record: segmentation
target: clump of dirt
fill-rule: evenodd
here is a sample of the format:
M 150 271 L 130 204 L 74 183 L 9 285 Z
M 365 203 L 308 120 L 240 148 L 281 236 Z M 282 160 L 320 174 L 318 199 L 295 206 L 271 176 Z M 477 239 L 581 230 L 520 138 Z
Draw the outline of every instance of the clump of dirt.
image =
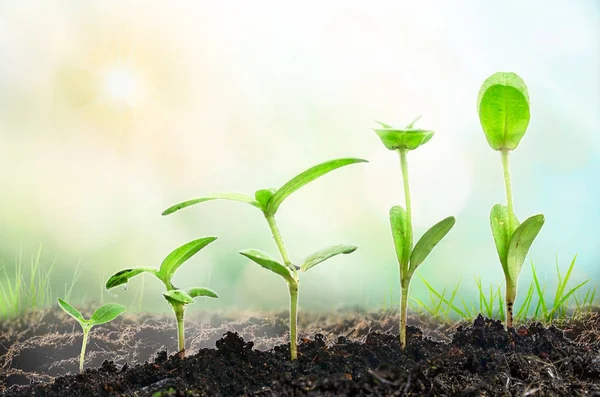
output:
M 3 343 L 12 338 L 1 358 L 2 370 L 0 381 L 7 396 L 244 396 L 451 395 L 473 396 L 518 395 L 600 395 L 600 355 L 598 351 L 600 322 L 597 312 L 548 328 L 536 322 L 506 331 L 499 321 L 479 317 L 469 324 L 448 325 L 417 317 L 411 319 L 407 348 L 402 352 L 398 340 L 398 317 L 389 313 L 306 314 L 302 318 L 298 361 L 290 362 L 287 339 L 287 319 L 284 314 L 263 318 L 255 317 L 234 321 L 224 316 L 206 316 L 188 321 L 188 341 L 187 358 L 175 353 L 175 323 L 166 318 L 124 318 L 92 331 L 85 373 L 77 374 L 81 333 L 73 327 L 61 325 L 67 323 L 60 313 L 51 310 L 41 316 L 48 323 L 38 322 L 33 331 L 24 324 L 13 324 L 2 338 Z

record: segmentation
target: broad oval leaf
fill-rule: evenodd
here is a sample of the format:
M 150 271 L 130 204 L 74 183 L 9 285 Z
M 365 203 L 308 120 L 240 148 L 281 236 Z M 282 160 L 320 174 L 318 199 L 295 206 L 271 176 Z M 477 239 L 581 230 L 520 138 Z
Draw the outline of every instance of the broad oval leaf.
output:
M 248 258 L 259 265 L 283 277 L 287 282 L 293 282 L 294 280 L 292 275 L 287 267 L 265 253 L 255 249 L 249 249 L 238 252 L 242 255 Z
M 490 224 L 494 240 L 499 258 L 505 274 L 508 274 L 507 263 L 506 263 L 509 241 L 515 229 L 519 226 L 519 221 L 513 213 L 512 216 L 512 226 L 513 230 L 510 230 L 508 216 L 508 207 L 500 204 L 495 204 L 490 211 Z
M 206 288 L 194 287 L 196 288 L 192 288 L 188 289 L 187 293 L 193 298 L 200 297 L 204 297 L 219 298 L 218 294 L 214 291 L 207 288 Z
M 358 247 L 351 245 L 336 245 L 321 250 L 309 256 L 305 259 L 301 269 L 304 272 L 308 271 L 309 269 L 326 260 L 337 255 L 342 254 L 349 254 L 355 251 Z
M 149 268 L 145 268 L 140 267 L 136 268 L 131 268 L 122 270 L 116 273 L 108 279 L 105 286 L 107 290 L 123 285 L 127 286 L 128 280 L 140 274 L 145 272 L 150 273 L 157 277 L 156 270 Z
M 173 304 L 182 304 L 184 305 L 194 303 L 194 299 L 187 292 L 180 290 L 171 290 L 163 292 L 163 296 L 164 296 L 166 300 Z
M 205 196 L 201 198 L 185 201 L 172 206 L 167 209 L 163 211 L 162 215 L 168 215 L 177 211 L 184 208 L 197 204 L 204 202 L 215 200 L 224 200 L 235 201 L 245 203 L 261 209 L 260 205 L 255 199 L 250 196 L 242 194 L 236 193 L 219 193 Z
M 264 213 L 264 211 L 266 211 L 268 203 L 271 198 L 276 191 L 277 190 L 273 188 L 271 189 L 261 189 L 256 191 L 255 193 L 255 197 L 256 201 L 260 204 L 260 206 Z
M 123 305 L 112 303 L 109 304 L 106 304 L 98 308 L 93 314 L 89 321 L 90 325 L 97 325 L 106 323 L 111 321 L 127 310 Z
M 507 269 L 511 278 L 516 280 L 522 268 L 523 263 L 534 240 L 543 226 L 545 219 L 543 214 L 538 214 L 527 219 L 520 225 L 516 229 L 511 237 L 507 252 Z
M 486 79 L 480 90 L 477 103 L 480 121 L 489 145 L 495 150 L 515 150 L 524 135 L 528 126 L 530 118 L 530 109 L 529 98 L 526 85 L 522 79 L 514 73 L 498 72 Z
M 401 206 L 393 206 L 390 210 L 389 216 L 393 240 L 398 261 L 403 277 L 408 268 L 408 263 L 410 254 L 410 250 L 412 247 L 412 242 L 407 241 L 406 230 L 407 225 L 406 212 Z
M 62 299 L 58 299 L 59 307 L 60 305 L 61 309 L 74 318 L 83 326 L 87 321 L 80 312 L 68 303 Z
M 421 264 L 422 264 L 433 249 L 446 235 L 452 228 L 455 223 L 455 218 L 451 216 L 444 219 L 433 226 L 426 232 L 422 236 L 413 249 L 410 261 L 410 268 L 412 272 Z
M 159 273 L 163 280 L 169 283 L 178 267 L 180 266 L 199 251 L 217 239 L 218 237 L 210 236 L 191 241 L 179 247 L 173 251 L 165 258 L 160 267 Z
M 364 162 L 368 162 L 367 160 L 355 158 L 342 158 L 328 161 L 317 165 L 303 172 L 290 180 L 274 193 L 269 202 L 265 214 L 270 215 L 274 215 L 283 201 L 291 194 L 312 181 L 338 168 L 349 165 Z
M 405 149 L 410 150 L 414 150 L 428 142 L 434 136 L 434 131 L 418 129 L 401 129 L 386 128 L 382 129 L 373 129 L 378 135 L 385 147 L 390 150 L 400 150 Z

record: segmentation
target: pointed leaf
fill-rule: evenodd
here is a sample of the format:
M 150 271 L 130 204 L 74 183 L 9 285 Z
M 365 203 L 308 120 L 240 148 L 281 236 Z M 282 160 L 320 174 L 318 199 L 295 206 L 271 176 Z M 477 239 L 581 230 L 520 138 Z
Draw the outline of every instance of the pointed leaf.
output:
M 379 124 L 384 128 L 389 129 L 393 128 L 393 127 L 389 125 L 379 121 L 374 121 Z
M 68 314 L 74 318 L 83 326 L 87 321 L 79 311 L 65 301 L 61 299 L 58 299 L 59 306 Z
M 215 200 L 224 200 L 235 201 L 245 203 L 251 205 L 260 209 L 260 204 L 253 198 L 247 195 L 236 193 L 219 193 L 205 196 L 201 198 L 189 200 L 172 206 L 167 209 L 163 211 L 162 215 L 168 215 L 177 211 L 184 208 L 197 204 L 204 202 Z
M 516 280 L 522 268 L 523 263 L 534 240 L 541 229 L 545 221 L 543 214 L 538 214 L 526 219 L 514 232 L 510 240 L 507 253 L 507 267 L 509 275 L 512 279 Z
M 178 304 L 189 304 L 194 303 L 194 299 L 187 292 L 180 290 L 171 290 L 163 292 L 163 296 L 171 303 Z
M 127 310 L 123 305 L 111 303 L 110 304 L 106 304 L 98 308 L 93 314 L 89 321 L 90 325 L 97 325 L 109 322 L 111 321 Z
M 149 268 L 137 267 L 139 268 L 131 268 L 122 270 L 116 273 L 108 279 L 105 286 L 107 290 L 123 285 L 127 286 L 128 280 L 140 274 L 145 272 L 150 273 L 157 276 L 156 270 Z
M 177 268 L 203 248 L 217 239 L 218 237 L 210 236 L 191 241 L 177 248 L 168 255 L 163 262 L 160 267 L 159 273 L 164 281 L 170 282 Z
M 276 189 L 271 188 L 273 189 L 261 189 L 256 191 L 255 193 L 255 197 L 256 201 L 260 204 L 260 208 L 265 212 L 269 201 L 273 195 L 276 191 Z
M 500 204 L 495 204 L 490 211 L 490 224 L 498 255 L 505 274 L 507 274 L 508 270 L 506 266 L 506 259 L 508 251 L 508 247 L 510 239 L 514 231 L 519 225 L 518 219 L 512 213 L 512 224 L 513 230 L 510 230 L 508 218 L 508 207 Z
M 364 162 L 367 162 L 367 160 L 352 158 L 343 158 L 325 162 L 315 166 L 305 171 L 293 178 L 276 191 L 269 201 L 265 214 L 274 215 L 283 201 L 291 194 L 310 182 L 338 168 L 352 164 Z
M 238 252 L 242 255 L 248 258 L 263 267 L 283 277 L 287 281 L 294 281 L 289 269 L 284 265 L 278 262 L 267 254 L 255 249 L 249 249 Z
M 411 254 L 410 267 L 411 271 L 414 271 L 427 257 L 436 245 L 442 240 L 455 224 L 455 218 L 451 216 L 444 219 L 433 226 L 426 232 L 423 235 L 416 244 Z
M 197 288 L 192 288 L 187 291 L 188 294 L 193 298 L 200 297 L 204 297 L 219 298 L 218 294 L 214 291 L 207 288 L 203 288 L 195 287 Z
M 355 251 L 357 248 L 356 246 L 348 245 L 336 245 L 321 250 L 311 255 L 305 259 L 304 263 L 301 267 L 301 270 L 304 272 L 308 271 L 309 269 L 326 260 L 337 255 L 342 254 L 349 254 Z
M 530 109 L 529 98 L 526 85 L 520 77 L 513 73 L 498 72 L 486 79 L 480 90 L 477 102 L 480 121 L 489 145 L 495 150 L 515 150 L 524 135 L 528 126 L 530 118 Z
M 414 124 L 423 116 L 421 115 L 419 115 L 408 124 L 405 128 L 406 129 L 412 129 L 414 128 Z
M 409 269 L 407 268 L 411 247 L 412 249 L 412 242 L 407 242 L 406 229 L 407 225 L 406 212 L 401 206 L 395 206 L 390 209 L 390 213 L 389 215 L 393 239 L 397 258 L 403 275 Z

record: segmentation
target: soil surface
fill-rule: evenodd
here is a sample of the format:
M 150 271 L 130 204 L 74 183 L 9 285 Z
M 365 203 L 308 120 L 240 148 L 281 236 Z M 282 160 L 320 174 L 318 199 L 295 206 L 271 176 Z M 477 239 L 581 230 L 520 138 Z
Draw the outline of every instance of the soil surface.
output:
M 177 353 L 176 329 L 173 318 L 153 315 L 123 316 L 110 323 L 95 327 L 90 333 L 84 373 L 78 373 L 82 335 L 78 324 L 57 308 L 0 324 L 0 392 L 2 396 L 352 396 L 364 395 L 385 396 L 600 396 L 600 313 L 594 312 L 545 327 L 538 323 L 525 324 L 507 331 L 500 322 L 480 317 L 471 322 L 451 325 L 416 316 L 409 319 L 408 344 L 405 351 L 401 351 L 398 339 L 398 316 L 394 313 L 367 313 L 358 311 L 332 314 L 303 314 L 299 319 L 299 359 L 292 363 L 289 358 L 287 315 L 283 313 L 264 318 L 248 316 L 240 321 L 220 315 L 198 314 L 186 320 L 186 358 Z

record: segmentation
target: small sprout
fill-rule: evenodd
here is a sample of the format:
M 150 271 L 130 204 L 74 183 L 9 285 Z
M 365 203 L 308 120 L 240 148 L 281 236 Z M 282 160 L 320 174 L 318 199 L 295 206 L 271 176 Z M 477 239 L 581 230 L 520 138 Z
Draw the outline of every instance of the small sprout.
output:
M 545 220 L 542 214 L 534 215 L 520 223 L 513 210 L 513 201 L 509 165 L 509 151 L 517 148 L 527 129 L 530 119 L 529 97 L 526 85 L 520 77 L 513 73 L 498 72 L 486 79 L 480 90 L 477 102 L 480 121 L 489 145 L 493 150 L 500 151 L 502 162 L 507 202 L 507 206 L 497 204 L 492 207 L 490 214 L 490 225 L 500 261 L 505 275 L 506 287 L 506 327 L 512 327 L 513 319 L 513 308 L 516 297 L 517 285 L 517 280 L 530 247 L 544 224 Z
M 175 273 L 180 266 L 203 248 L 217 239 L 216 237 L 204 237 L 187 243 L 179 247 L 170 253 L 164 260 L 159 269 L 142 267 L 121 270 L 110 277 L 106 284 L 106 289 L 109 290 L 121 286 L 126 286 L 130 279 L 142 273 L 150 273 L 159 279 L 165 285 L 166 291 L 162 294 L 172 308 L 176 317 L 178 334 L 178 348 L 180 353 L 184 355 L 185 347 L 184 322 L 184 312 L 187 305 L 193 303 L 196 297 L 205 297 L 218 298 L 218 295 L 212 290 L 205 288 L 191 288 L 186 291 L 176 288 L 172 283 L 172 279 Z
M 220 199 L 245 203 L 261 210 L 267 222 L 281 256 L 283 263 L 260 251 L 252 249 L 241 251 L 241 254 L 257 264 L 283 277 L 287 284 L 290 296 L 290 348 L 292 361 L 297 358 L 297 316 L 299 277 L 299 271 L 306 271 L 318 264 L 336 255 L 350 253 L 356 250 L 356 246 L 338 245 L 324 249 L 308 257 L 301 266 L 294 265 L 289 257 L 275 219 L 275 214 L 284 200 L 293 193 L 310 182 L 340 167 L 367 161 L 362 159 L 350 158 L 343 158 L 325 162 L 308 169 L 290 180 L 278 189 L 261 189 L 256 191 L 254 197 L 236 193 L 226 193 L 209 195 L 177 204 L 165 210 L 162 215 L 167 215 L 189 206 L 208 201 Z
M 374 130 L 387 148 L 399 152 L 405 197 L 405 208 L 398 206 L 391 207 L 389 216 L 394 244 L 399 266 L 401 293 L 400 312 L 400 345 L 403 350 L 406 345 L 406 333 L 407 311 L 410 281 L 418 266 L 421 265 L 436 245 L 442 240 L 455 224 L 455 218 L 451 216 L 444 219 L 430 228 L 413 247 L 413 233 L 407 159 L 407 153 L 427 143 L 435 133 L 429 130 L 415 129 L 414 124 L 421 117 L 419 116 L 403 129 L 395 129 L 384 123 L 378 122 L 383 128 Z
M 82 328 L 83 332 L 83 339 L 80 357 L 80 372 L 83 372 L 84 368 L 84 361 L 88 335 L 93 326 L 103 324 L 111 321 L 126 311 L 125 307 L 119 304 L 106 304 L 98 308 L 87 321 L 79 311 L 62 299 L 58 299 L 59 306 L 68 314 L 78 321 Z

